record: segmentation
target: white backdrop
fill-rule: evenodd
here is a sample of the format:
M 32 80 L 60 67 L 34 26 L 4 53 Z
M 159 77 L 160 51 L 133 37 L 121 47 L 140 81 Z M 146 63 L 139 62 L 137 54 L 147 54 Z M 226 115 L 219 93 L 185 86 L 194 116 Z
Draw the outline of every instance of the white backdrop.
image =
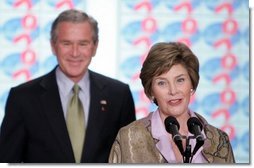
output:
M 99 25 L 99 45 L 97 53 L 95 57 L 94 57 L 90 66 L 90 68 L 96 71 L 107 75 L 111 77 L 117 78 L 117 65 L 116 67 L 117 61 L 117 33 L 118 31 L 116 25 L 115 27 L 117 20 L 117 0 L 90 0 L 92 1 L 87 1 L 87 12 L 91 15 L 98 21 Z

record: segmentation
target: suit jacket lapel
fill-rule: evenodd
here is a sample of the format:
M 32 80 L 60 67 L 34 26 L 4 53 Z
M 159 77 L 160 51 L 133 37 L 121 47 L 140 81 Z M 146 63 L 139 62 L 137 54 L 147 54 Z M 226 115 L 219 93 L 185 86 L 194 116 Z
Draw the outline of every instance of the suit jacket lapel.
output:
M 106 100 L 106 98 L 104 95 L 103 88 L 105 87 L 105 83 L 97 78 L 96 74 L 91 71 L 89 71 L 90 79 L 90 96 L 91 94 L 90 103 L 89 116 L 87 128 L 86 132 L 86 136 L 83 153 L 83 157 L 82 160 L 86 162 L 90 162 L 88 161 L 92 159 L 90 158 L 95 158 L 95 157 L 98 145 L 94 145 L 97 144 L 101 141 L 100 136 L 105 120 L 103 113 L 101 101 Z
M 73 162 L 74 162 L 74 157 L 68 133 L 62 108 L 61 103 L 59 92 L 56 80 L 55 71 L 55 69 L 51 72 L 42 80 L 41 85 L 45 90 L 44 94 L 41 95 L 41 98 L 44 109 L 44 111 L 48 119 L 50 125 L 58 140 L 61 147 L 62 147 L 63 153 L 66 157 L 66 161 Z

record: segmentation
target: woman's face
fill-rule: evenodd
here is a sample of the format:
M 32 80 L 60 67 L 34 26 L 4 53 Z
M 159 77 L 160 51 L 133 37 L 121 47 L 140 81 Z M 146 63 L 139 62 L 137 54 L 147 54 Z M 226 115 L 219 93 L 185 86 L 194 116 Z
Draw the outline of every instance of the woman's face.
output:
M 160 114 L 163 119 L 163 120 L 168 116 L 180 117 L 180 116 L 188 114 L 188 107 L 192 93 L 192 85 L 190 77 L 186 69 L 183 65 L 179 64 L 175 65 L 173 65 L 170 70 L 158 76 L 154 77 L 152 84 L 152 95 L 157 101 L 160 112 Z

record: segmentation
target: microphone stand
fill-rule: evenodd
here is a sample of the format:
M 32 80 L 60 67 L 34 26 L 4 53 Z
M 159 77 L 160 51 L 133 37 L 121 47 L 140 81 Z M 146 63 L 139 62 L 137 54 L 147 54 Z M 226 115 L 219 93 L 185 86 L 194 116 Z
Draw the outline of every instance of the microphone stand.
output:
M 190 136 L 186 137 L 187 136 L 182 136 L 183 139 L 186 139 L 186 148 L 182 155 L 183 155 L 183 163 L 191 163 L 192 159 L 192 154 L 191 150 L 190 139 L 195 139 L 195 137 L 194 136 Z
M 189 138 L 188 136 L 186 143 L 186 148 L 184 153 L 184 157 L 185 157 L 184 163 L 190 163 L 191 151 L 191 145 L 189 143 Z

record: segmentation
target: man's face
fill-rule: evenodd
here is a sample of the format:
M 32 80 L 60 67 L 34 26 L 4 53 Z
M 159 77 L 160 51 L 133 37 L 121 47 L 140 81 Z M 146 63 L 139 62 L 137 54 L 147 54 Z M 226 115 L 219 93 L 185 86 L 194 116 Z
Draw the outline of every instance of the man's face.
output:
M 88 22 L 77 23 L 65 22 L 61 22 L 57 27 L 56 31 L 57 37 L 55 42 L 51 42 L 52 51 L 56 55 L 58 62 L 60 68 L 70 79 L 76 83 L 81 79 L 87 70 L 92 58 L 96 53 L 98 43 L 95 44 L 93 40 L 93 30 Z

